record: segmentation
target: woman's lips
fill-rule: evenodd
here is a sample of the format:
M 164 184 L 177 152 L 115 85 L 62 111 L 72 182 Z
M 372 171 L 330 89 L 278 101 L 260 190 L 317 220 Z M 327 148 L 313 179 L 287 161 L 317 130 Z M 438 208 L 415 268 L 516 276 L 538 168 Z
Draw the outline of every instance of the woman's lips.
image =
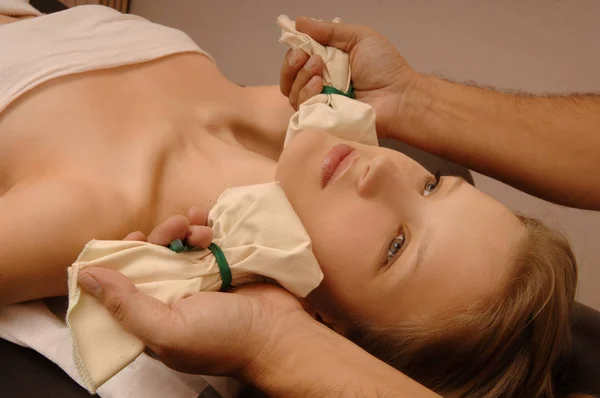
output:
M 351 163 L 355 156 L 350 156 L 355 150 L 351 147 L 345 144 L 338 144 L 329 151 L 324 160 L 322 170 L 322 187 L 324 188 L 328 183 L 336 178 L 351 165 Z

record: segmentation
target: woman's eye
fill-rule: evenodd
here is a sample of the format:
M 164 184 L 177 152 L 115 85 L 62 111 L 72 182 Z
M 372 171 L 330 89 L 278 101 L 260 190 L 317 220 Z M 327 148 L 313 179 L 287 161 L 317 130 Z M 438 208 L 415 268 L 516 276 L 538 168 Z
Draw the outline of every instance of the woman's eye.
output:
M 437 187 L 438 183 L 436 182 L 431 182 L 431 181 L 426 183 L 423 192 L 423 196 L 428 196 L 434 192 Z
M 386 264 L 390 262 L 397 254 L 402 248 L 404 244 L 405 240 L 405 235 L 406 234 L 402 233 L 392 240 L 388 249 L 387 258 Z
M 441 177 L 439 171 L 435 176 L 435 181 L 430 180 L 425 183 L 423 191 L 423 196 L 428 196 L 435 192 L 439 185 Z

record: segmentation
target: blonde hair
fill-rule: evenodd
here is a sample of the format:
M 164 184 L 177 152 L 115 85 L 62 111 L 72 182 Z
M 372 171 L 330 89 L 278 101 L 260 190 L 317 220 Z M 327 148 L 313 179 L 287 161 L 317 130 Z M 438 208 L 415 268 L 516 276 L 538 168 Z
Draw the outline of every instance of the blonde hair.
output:
M 416 319 L 407 321 L 398 326 L 381 328 L 360 320 L 348 336 L 368 351 L 436 392 L 455 396 L 491 398 L 502 397 L 554 397 L 553 375 L 562 357 L 570 348 L 571 324 L 570 320 L 577 282 L 577 270 L 575 258 L 568 242 L 562 234 L 549 228 L 537 219 L 517 215 L 525 230 L 524 236 L 513 254 L 514 267 L 508 282 L 500 294 L 460 311 L 455 311 L 432 322 Z

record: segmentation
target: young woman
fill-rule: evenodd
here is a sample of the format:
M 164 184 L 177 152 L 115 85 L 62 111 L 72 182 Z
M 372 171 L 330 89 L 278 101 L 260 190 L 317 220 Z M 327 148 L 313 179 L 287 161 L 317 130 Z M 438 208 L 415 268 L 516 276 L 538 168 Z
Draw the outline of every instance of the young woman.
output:
M 282 151 L 284 134 L 293 109 L 275 87 L 242 88 L 226 80 L 219 72 L 214 62 L 183 33 L 99 6 L 85 6 L 54 14 L 0 25 L 0 75 L 0 195 L 0 304 L 67 294 L 66 270 L 89 239 L 120 239 L 132 231 L 146 232 L 173 214 L 185 214 L 192 206 L 205 213 L 225 188 L 278 180 L 312 239 L 314 252 L 325 274 L 324 282 L 307 299 L 316 317 L 435 391 L 470 396 L 552 396 L 551 371 L 569 340 L 569 313 L 577 280 L 574 257 L 564 238 L 536 221 L 516 214 L 458 178 L 434 176 L 399 152 L 342 141 L 322 131 L 303 131 Z M 338 164 L 326 173 L 326 164 Z

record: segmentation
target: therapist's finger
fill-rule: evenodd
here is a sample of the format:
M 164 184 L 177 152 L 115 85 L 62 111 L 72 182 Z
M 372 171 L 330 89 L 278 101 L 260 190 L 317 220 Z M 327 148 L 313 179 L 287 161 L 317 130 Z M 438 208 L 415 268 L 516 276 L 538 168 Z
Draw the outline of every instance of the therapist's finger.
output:
M 146 241 L 146 237 L 144 233 L 140 231 L 136 231 L 128 234 L 123 240 L 130 241 L 140 241 L 144 242 Z
M 180 215 L 177 215 L 170 217 L 165 221 L 154 229 L 148 236 L 147 241 L 150 243 L 163 246 L 167 246 L 171 241 L 178 239 L 184 240 L 188 234 L 190 223 L 187 217 Z
M 289 97 L 290 104 L 296 109 L 302 102 L 299 100 L 298 95 L 302 88 L 306 86 L 313 76 L 317 75 L 322 76 L 324 71 L 324 61 L 319 55 L 312 55 L 303 67 L 298 72 L 292 86 Z
M 305 52 L 299 49 L 292 49 L 287 52 L 280 73 L 280 89 L 283 95 L 289 97 L 290 92 L 298 71 L 302 68 L 307 61 L 309 57 Z
M 188 211 L 188 215 L 189 223 L 192 225 L 207 225 L 208 221 L 208 212 L 197 207 L 193 207 Z
M 188 217 L 190 224 L 188 235 L 186 241 L 187 244 L 200 248 L 205 248 L 209 246 L 213 238 L 213 233 L 212 228 L 208 227 L 208 212 L 193 206 L 188 213 Z
M 139 292 L 130 280 L 122 274 L 116 271 L 104 268 L 91 267 L 79 273 L 78 283 L 87 291 L 96 297 L 122 326 L 155 350 L 159 347 L 169 346 L 172 342 L 177 340 L 176 330 L 170 326 L 175 324 L 175 315 L 168 306 L 156 299 Z
M 297 30 L 308 35 L 321 44 L 334 47 L 346 52 L 350 52 L 361 39 L 371 32 L 368 27 L 365 26 L 316 20 L 304 17 L 297 18 L 295 26 Z
M 190 231 L 186 241 L 188 244 L 198 248 L 207 248 L 211 243 L 213 239 L 213 231 L 210 227 L 194 225 L 190 227 Z
M 298 103 L 301 104 L 307 100 L 321 93 L 323 89 L 323 80 L 321 76 L 313 76 L 309 81 L 300 91 L 298 95 Z

